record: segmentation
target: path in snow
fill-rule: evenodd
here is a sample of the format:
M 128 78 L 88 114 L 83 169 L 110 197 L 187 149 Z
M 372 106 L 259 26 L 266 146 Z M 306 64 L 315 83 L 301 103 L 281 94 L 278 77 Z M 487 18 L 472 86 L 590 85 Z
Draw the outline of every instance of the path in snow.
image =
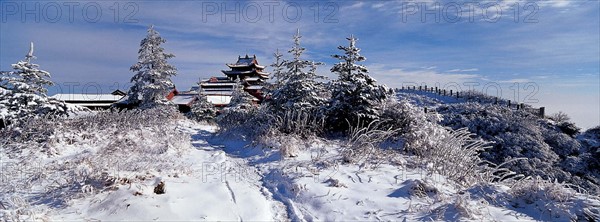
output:
M 147 180 L 142 183 L 121 186 L 116 190 L 97 194 L 93 196 L 75 200 L 70 206 L 57 212 L 57 216 L 53 216 L 53 220 L 119 220 L 160 221 L 169 220 L 192 221 L 204 220 L 211 221 L 278 221 L 287 220 L 285 208 L 280 202 L 273 200 L 271 193 L 262 186 L 261 177 L 254 168 L 249 166 L 245 160 L 227 155 L 223 150 L 208 144 L 207 139 L 213 134 L 214 128 L 186 122 L 182 129 L 192 134 L 192 142 L 196 149 L 181 157 L 181 161 L 188 164 L 190 173 L 183 175 L 164 175 L 160 173 L 151 173 L 156 178 Z M 163 180 L 166 186 L 166 194 L 158 195 L 153 193 L 154 185 Z

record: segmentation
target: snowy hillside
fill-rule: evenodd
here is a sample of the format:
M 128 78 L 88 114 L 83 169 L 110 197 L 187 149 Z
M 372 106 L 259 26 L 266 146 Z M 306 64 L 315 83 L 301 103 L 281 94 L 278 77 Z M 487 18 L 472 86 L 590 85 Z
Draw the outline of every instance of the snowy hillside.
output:
M 7 221 L 32 220 L 127 220 L 264 221 L 281 220 L 304 221 L 390 220 L 486 220 L 513 221 L 541 220 L 564 221 L 597 217 L 600 201 L 595 197 L 578 193 L 562 184 L 535 179 L 525 179 L 513 184 L 485 182 L 467 186 L 440 174 L 431 172 L 432 162 L 423 158 L 401 154 L 393 150 L 385 150 L 375 158 L 361 164 L 354 164 L 344 161 L 343 152 L 349 144 L 343 140 L 314 139 L 293 142 L 301 150 L 295 158 L 283 158 L 280 150 L 252 144 L 241 139 L 218 134 L 217 127 L 188 120 L 174 112 L 150 110 L 123 114 L 103 113 L 58 121 L 58 128 L 42 121 L 3 132 L 3 136 L 9 137 L 18 143 L 2 140 L 2 174 L 0 218 Z M 42 135 L 35 140 L 28 139 L 27 131 Z M 159 183 L 164 183 L 164 195 L 156 190 Z
M 568 120 L 567 115 L 561 118 L 553 115 L 549 117 L 541 118 L 530 112 L 506 107 L 507 101 L 503 100 L 495 101 L 494 98 L 477 92 L 471 92 L 460 98 L 439 95 L 435 93 L 406 90 L 398 92 L 398 97 L 418 106 L 427 108 L 441 119 L 440 124 L 455 129 L 466 128 L 483 140 L 493 143 L 492 147 L 480 156 L 486 160 L 498 164 L 514 158 L 524 158 L 528 160 L 505 164 L 506 167 L 518 173 L 546 178 L 551 178 L 577 186 L 595 195 L 600 194 L 600 172 L 596 169 L 600 168 L 600 147 L 592 138 L 598 138 L 598 127 L 580 133 L 578 128 Z

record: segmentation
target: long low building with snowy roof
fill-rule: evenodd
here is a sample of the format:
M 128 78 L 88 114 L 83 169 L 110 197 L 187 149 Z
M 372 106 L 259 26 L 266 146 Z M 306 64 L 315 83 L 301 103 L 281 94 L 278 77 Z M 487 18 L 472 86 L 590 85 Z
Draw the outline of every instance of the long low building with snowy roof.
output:
M 102 109 L 106 109 L 110 108 L 112 104 L 123 98 L 126 94 L 120 90 L 116 90 L 109 94 L 56 94 L 50 97 L 52 98 L 63 101 L 67 103 L 81 106 L 86 107 L 93 110 Z

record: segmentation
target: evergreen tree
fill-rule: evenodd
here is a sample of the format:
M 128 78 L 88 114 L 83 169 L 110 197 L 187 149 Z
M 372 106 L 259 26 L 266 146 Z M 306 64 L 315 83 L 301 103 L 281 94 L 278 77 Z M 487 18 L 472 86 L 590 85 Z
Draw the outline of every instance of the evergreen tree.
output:
M 282 85 L 278 88 L 274 90 L 269 104 L 275 111 L 298 110 L 313 112 L 325 103 L 326 99 L 323 97 L 324 87 L 322 83 L 316 80 L 325 78 L 316 74 L 316 67 L 324 63 L 305 60 L 301 60 L 301 56 L 305 49 L 300 44 L 301 37 L 299 31 L 294 36 L 294 46 L 288 52 L 293 55 L 293 60 L 285 61 L 281 64 L 288 70 L 281 74 L 280 80 Z M 305 71 L 308 67 L 309 71 Z
M 210 121 L 214 120 L 217 115 L 217 110 L 214 105 L 210 102 L 208 100 L 206 95 L 201 92 L 201 91 L 202 90 L 198 91 L 197 99 L 192 103 L 191 107 L 190 112 L 184 114 L 188 117 L 197 121 Z M 200 85 L 202 81 L 198 81 L 200 82 L 197 82 L 199 89 L 201 89 Z
M 231 100 L 229 104 L 228 103 L 228 108 L 237 111 L 244 110 L 248 110 L 252 108 L 253 106 L 253 99 L 256 98 L 244 90 L 244 85 L 238 80 L 236 80 L 236 85 L 234 91 L 233 91 Z
M 2 72 L 0 76 L 0 119 L 4 119 L 2 124 L 6 124 L 10 122 L 21 121 L 28 118 L 46 115 L 67 115 L 68 107 L 64 102 L 47 97 L 47 86 L 52 86 L 53 82 L 49 80 L 51 74 L 46 71 L 38 69 L 39 65 L 31 63 L 31 60 L 36 58 L 33 54 L 33 43 L 31 43 L 29 52 L 26 56 L 24 60 L 11 65 L 14 71 Z
M 338 48 L 345 53 L 342 55 L 335 55 L 331 56 L 342 61 L 331 67 L 331 71 L 338 74 L 338 79 L 333 81 L 330 85 L 332 93 L 326 112 L 328 125 L 335 130 L 343 130 L 348 129 L 348 121 L 351 124 L 362 124 L 367 123 L 378 118 L 379 112 L 376 106 L 391 95 L 391 90 L 384 86 L 377 85 L 376 80 L 368 75 L 368 69 L 364 66 L 356 63 L 367 60 L 365 57 L 360 55 L 360 49 L 356 47 L 356 43 L 357 39 L 352 36 L 346 39 L 349 41 L 349 46 L 339 46 Z
M 198 121 L 213 121 L 217 114 L 216 110 L 214 106 L 211 102 L 209 102 L 205 94 L 199 93 L 198 98 L 192 105 L 191 110 L 186 115 L 189 117 Z
M 149 108 L 159 104 L 168 104 L 169 102 L 165 97 L 174 89 L 174 85 L 170 78 L 176 74 L 176 68 L 168 63 L 167 60 L 174 57 L 174 54 L 165 53 L 161 44 L 166 42 L 152 26 L 149 27 L 147 36 L 141 41 L 138 59 L 137 63 L 129 69 L 137 73 L 130 79 L 133 84 L 128 92 L 128 104 L 136 104 L 143 108 Z
M 273 73 L 273 77 L 275 80 L 274 88 L 278 88 L 281 87 L 284 77 L 285 79 L 285 74 L 284 70 L 286 61 L 283 59 L 283 55 L 280 53 L 278 49 L 277 50 L 273 55 L 275 58 L 275 62 L 270 66 L 274 68 Z

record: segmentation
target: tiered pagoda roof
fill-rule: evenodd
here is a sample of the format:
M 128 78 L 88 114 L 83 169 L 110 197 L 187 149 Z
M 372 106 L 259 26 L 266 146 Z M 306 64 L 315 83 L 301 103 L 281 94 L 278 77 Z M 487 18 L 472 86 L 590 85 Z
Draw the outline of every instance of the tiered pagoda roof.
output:
M 259 104 L 263 97 L 263 82 L 269 78 L 269 73 L 262 71 L 267 67 L 259 65 L 255 55 L 251 57 L 247 55 L 244 57 L 238 56 L 237 62 L 232 64 L 226 64 L 231 70 L 223 70 L 221 72 L 227 76 L 221 77 L 213 77 L 200 81 L 200 93 L 207 96 L 207 100 L 211 102 L 216 106 L 225 106 L 230 102 L 234 89 L 240 85 L 244 87 L 244 90 L 255 97 L 254 101 Z
M 233 64 L 225 64 L 232 70 L 222 70 L 223 73 L 233 80 L 238 78 L 242 80 L 251 77 L 257 77 L 261 79 L 261 80 L 265 80 L 269 78 L 269 73 L 263 71 L 266 67 L 259 65 L 255 55 L 252 58 L 247 55 L 244 57 L 238 56 L 237 62 Z

